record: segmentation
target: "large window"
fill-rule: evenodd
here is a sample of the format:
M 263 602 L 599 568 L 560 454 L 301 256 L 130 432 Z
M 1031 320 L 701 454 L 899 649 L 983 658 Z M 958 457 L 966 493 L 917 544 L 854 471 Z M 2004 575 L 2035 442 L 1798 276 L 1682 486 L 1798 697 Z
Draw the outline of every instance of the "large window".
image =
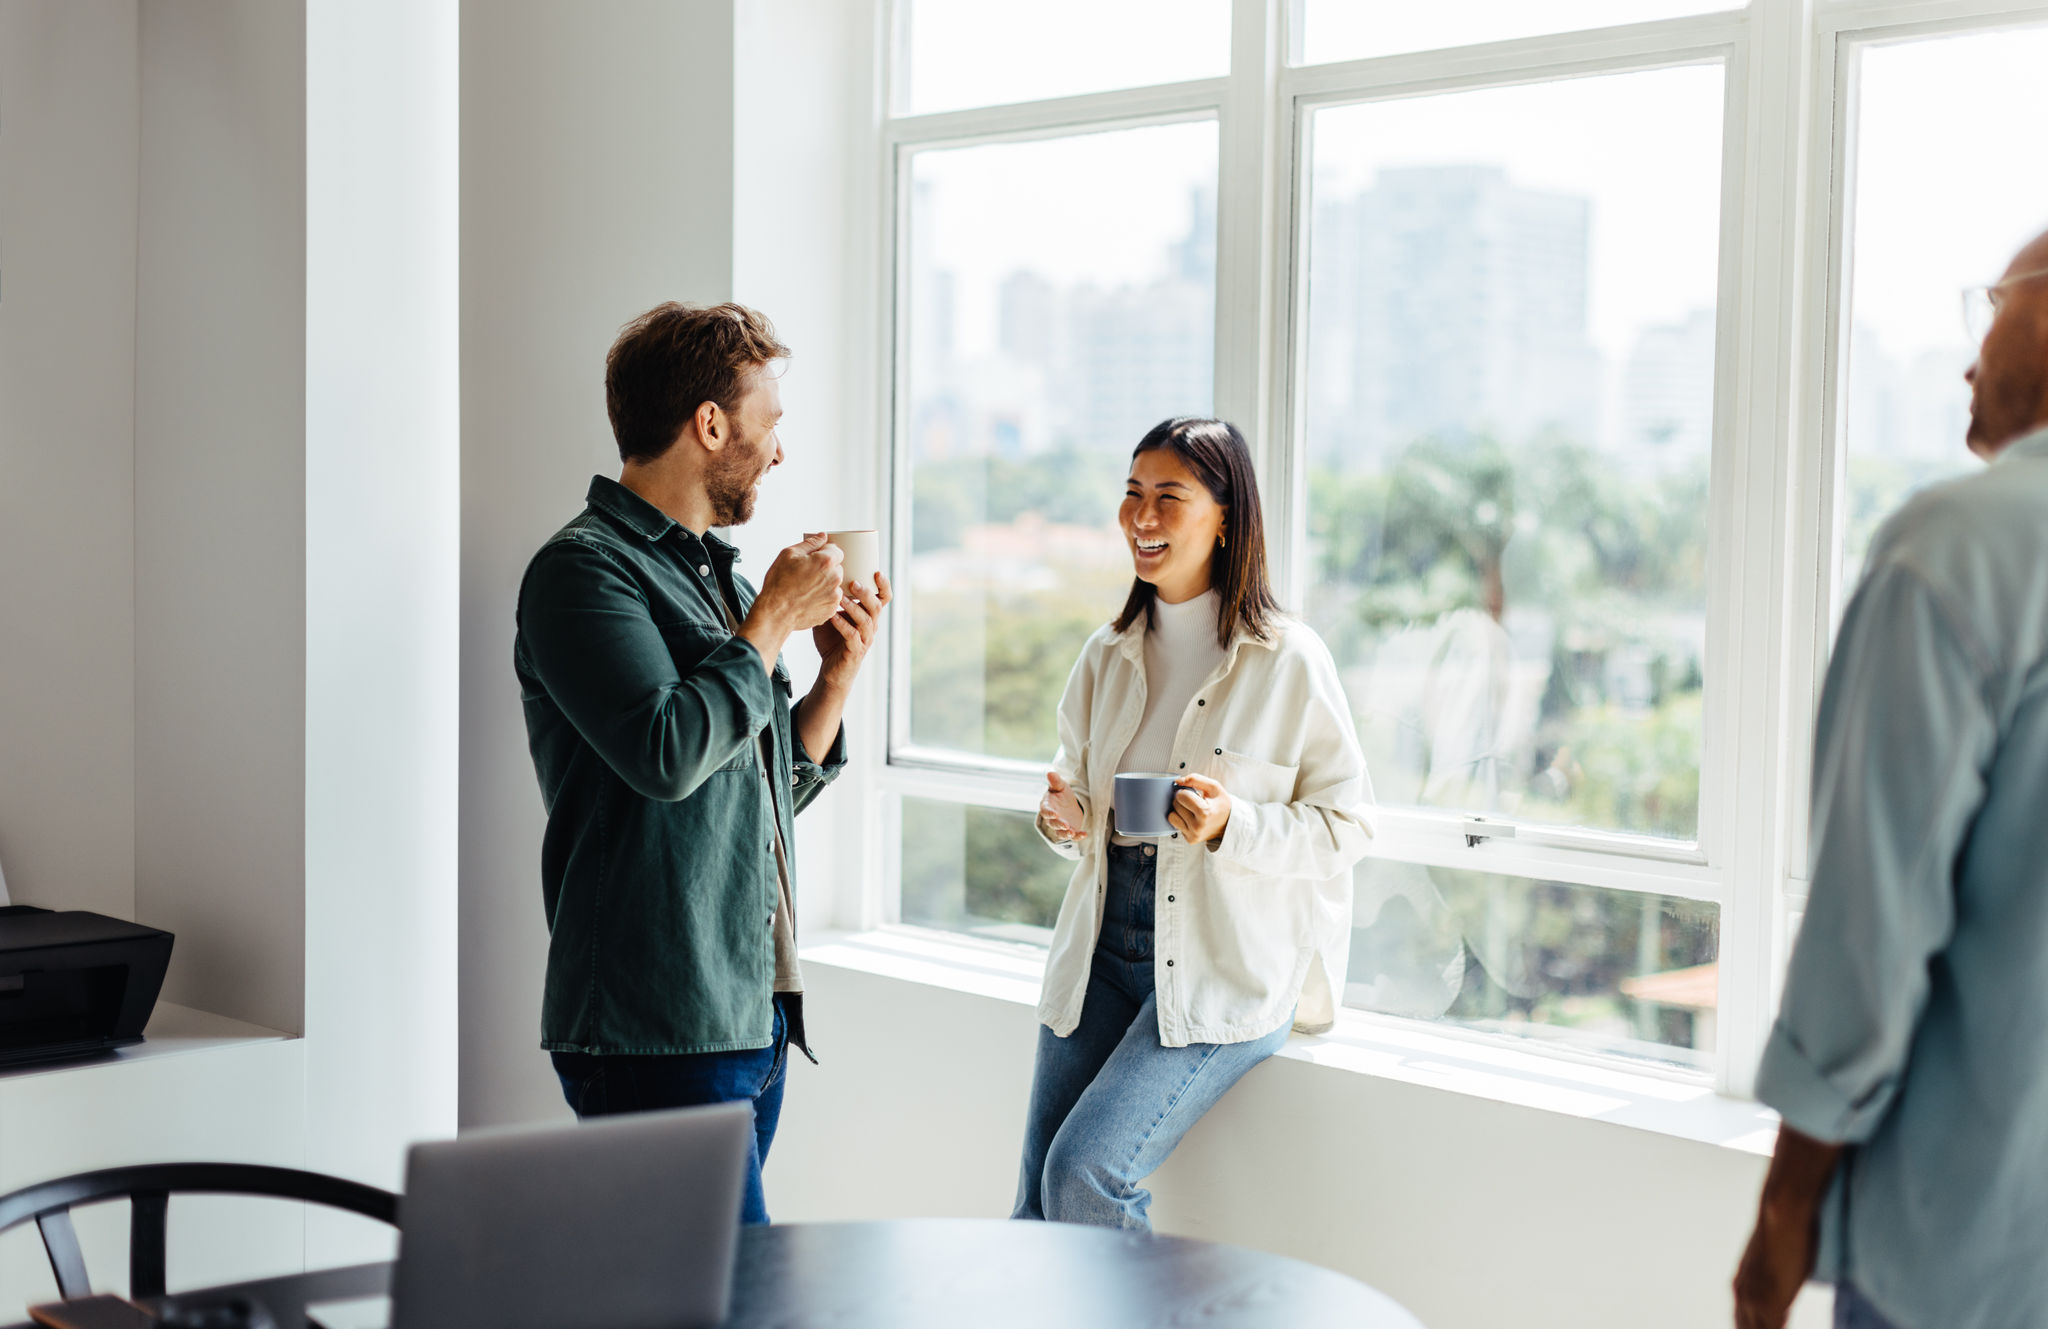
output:
M 894 98 L 905 111 L 918 114 L 1020 102 L 1225 75 L 1230 67 L 1230 0 L 1033 0 L 1028 4 L 993 3 L 989 0 L 900 0 Z
M 1409 53 L 1631 23 L 1736 7 L 1727 0 L 1439 0 L 1421 4 L 1403 0 L 1303 0 L 1298 10 L 1303 61 L 1316 63 Z
M 2036 73 L 2048 57 L 2048 29 L 1875 45 L 1858 52 L 1852 210 L 1848 241 L 1847 368 L 1840 408 L 1846 429 L 1840 534 L 1843 591 L 1852 589 L 1875 527 L 1913 491 L 1976 466 L 1963 444 L 1970 397 L 1962 374 L 1976 353 L 1958 298 L 1962 288 L 1994 282 L 2017 249 L 2048 225 L 2048 185 L 2036 171 L 2016 167 L 2014 130 L 2048 126 L 2048 90 Z
M 1876 523 L 1914 489 L 1966 469 L 1960 287 L 1987 281 L 2048 214 L 2048 193 L 2012 154 L 2048 105 L 2031 73 L 2048 53 L 2048 5 L 2016 16 L 2006 0 L 1828 0 L 1807 11 L 1770 0 L 1458 0 L 1423 6 L 1347 0 L 1101 0 L 1021 9 L 950 0 L 893 0 L 881 155 L 891 301 L 885 381 L 900 609 L 891 632 L 888 760 L 880 772 L 890 886 L 867 920 L 1042 946 L 1070 873 L 1031 831 L 1060 692 L 1082 640 L 1120 607 L 1132 573 L 1114 518 L 1130 446 L 1160 417 L 1215 412 L 1241 425 L 1259 457 L 1280 594 L 1331 646 L 1381 803 L 1372 853 L 1357 871 L 1347 1006 L 1590 1055 L 1648 1059 L 1746 1091 L 1802 896 L 1805 744 L 1835 615 Z
M 908 746 L 1042 763 L 1055 746 L 1054 713 L 1069 665 L 1131 576 L 1115 517 L 1131 447 L 1159 418 L 1213 409 L 1217 124 L 1200 121 L 914 153 L 907 161 L 906 440 L 910 502 Z
M 1339 660 L 1381 802 L 1692 841 L 1697 838 L 1704 673 L 1723 69 L 1717 64 L 1321 109 L 1312 114 L 1305 445 L 1309 531 L 1308 617 Z

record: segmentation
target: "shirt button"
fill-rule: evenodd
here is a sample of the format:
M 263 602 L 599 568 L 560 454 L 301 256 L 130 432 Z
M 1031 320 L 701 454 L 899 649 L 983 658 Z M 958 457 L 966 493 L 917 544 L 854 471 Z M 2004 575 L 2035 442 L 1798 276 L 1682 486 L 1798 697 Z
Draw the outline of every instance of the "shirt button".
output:
M 1197 706 L 1201 707 L 1206 705 L 1206 701 L 1198 698 Z
M 698 569 L 699 574 L 705 576 L 710 576 L 711 570 L 708 565 L 700 565 Z
M 1166 962 L 1168 967 L 1173 967 L 1175 962 L 1169 958 Z
M 1169 894 L 1167 898 L 1168 903 L 1175 902 L 1176 896 Z

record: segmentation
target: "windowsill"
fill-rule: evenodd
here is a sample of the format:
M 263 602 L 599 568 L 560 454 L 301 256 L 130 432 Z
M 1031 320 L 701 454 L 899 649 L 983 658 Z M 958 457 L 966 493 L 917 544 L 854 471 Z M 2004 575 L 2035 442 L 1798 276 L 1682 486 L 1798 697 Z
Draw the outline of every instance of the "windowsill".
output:
M 146 1024 L 144 1042 L 84 1057 L 0 1068 L 0 1082 L 81 1072 L 160 1058 L 288 1041 L 293 1035 L 197 1009 L 160 1001 Z
M 1778 1116 L 1759 1102 L 1727 1098 L 1700 1081 L 1611 1063 L 1595 1064 L 1528 1048 L 1504 1039 L 1442 1032 L 1424 1023 L 1344 1009 L 1329 1034 L 1291 1036 L 1278 1056 L 1339 1072 L 1371 1076 L 1557 1114 L 1595 1120 L 1766 1157 L 1771 1155 Z M 885 929 L 868 933 L 821 933 L 802 948 L 802 961 L 1036 1007 L 1044 959 L 1036 949 L 960 939 L 914 929 Z

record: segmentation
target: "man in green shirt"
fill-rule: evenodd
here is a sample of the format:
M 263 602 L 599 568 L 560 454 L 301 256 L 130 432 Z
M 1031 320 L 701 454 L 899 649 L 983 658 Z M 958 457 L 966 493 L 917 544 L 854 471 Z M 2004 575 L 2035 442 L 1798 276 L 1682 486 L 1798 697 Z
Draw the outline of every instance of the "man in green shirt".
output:
M 697 307 L 665 303 L 626 326 L 607 357 L 607 407 L 624 466 L 618 481 L 594 476 L 585 510 L 549 539 L 529 564 L 520 592 L 514 655 L 533 757 L 548 817 L 542 852 L 542 884 L 551 937 L 542 1008 L 542 1042 L 579 1117 L 744 1100 L 753 1104 L 757 1129 L 742 1218 L 767 1222 L 760 1175 L 779 1117 L 787 1046 L 812 1054 L 805 1039 L 795 938 L 792 820 L 845 765 L 842 710 L 890 595 L 885 576 L 873 588 L 841 580 L 842 553 L 815 534 L 781 551 L 756 589 L 733 570 L 738 552 L 710 530 L 750 519 L 762 479 L 784 456 L 775 432 L 782 410 L 772 365 L 789 354 L 763 315 L 737 304 Z M 790 675 L 778 656 L 785 640 L 808 628 L 822 660 L 814 687 L 792 707 Z

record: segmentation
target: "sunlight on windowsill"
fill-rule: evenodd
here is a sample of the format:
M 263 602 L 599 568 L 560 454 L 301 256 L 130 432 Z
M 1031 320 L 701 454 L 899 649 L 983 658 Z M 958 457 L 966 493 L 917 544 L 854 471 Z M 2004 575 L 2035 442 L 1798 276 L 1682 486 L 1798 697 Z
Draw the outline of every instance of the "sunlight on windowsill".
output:
M 1591 1061 L 1524 1046 L 1506 1039 L 1436 1029 L 1422 1023 L 1345 1009 L 1331 1033 L 1317 1036 L 1294 1035 L 1278 1056 L 1306 1064 L 1553 1113 L 1601 1121 L 1762 1156 L 1770 1155 L 1778 1124 L 1775 1113 L 1757 1102 L 1724 1097 L 1702 1079 L 1652 1067 L 1636 1068 L 1611 1060 Z M 1030 1006 L 1037 1004 L 1044 954 L 1036 948 L 962 938 L 919 928 L 890 927 L 862 933 L 822 933 L 803 947 L 804 962 Z

